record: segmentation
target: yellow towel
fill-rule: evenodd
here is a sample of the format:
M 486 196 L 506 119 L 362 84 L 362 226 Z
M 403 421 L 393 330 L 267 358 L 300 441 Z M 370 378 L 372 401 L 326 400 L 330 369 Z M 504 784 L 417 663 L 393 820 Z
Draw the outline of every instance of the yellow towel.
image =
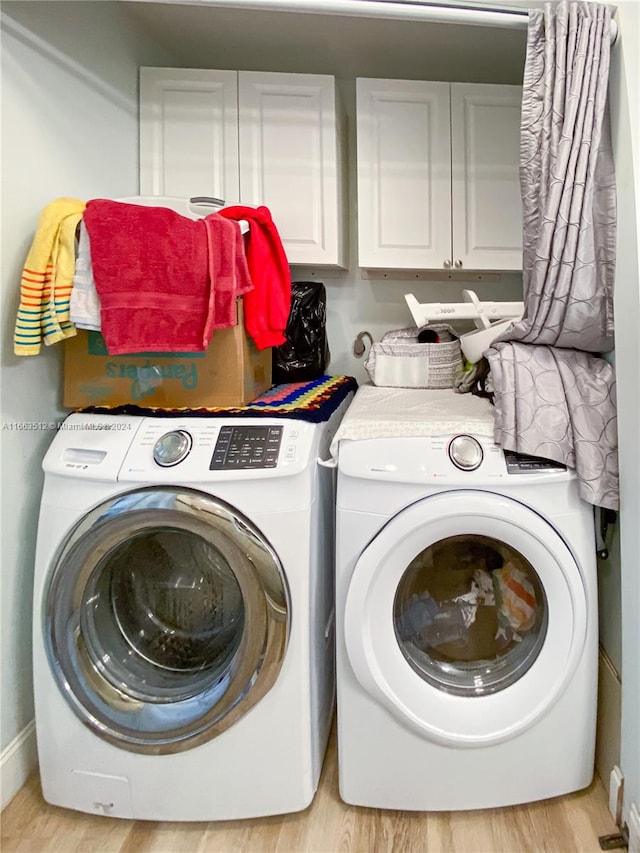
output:
M 85 208 L 85 202 L 72 198 L 59 198 L 47 205 L 41 212 L 35 236 L 27 257 L 22 274 L 20 299 L 14 335 L 14 352 L 18 355 L 34 355 L 39 353 L 42 340 L 49 345 L 76 334 L 76 328 L 70 323 L 69 310 L 70 297 L 75 267 L 75 231 Z

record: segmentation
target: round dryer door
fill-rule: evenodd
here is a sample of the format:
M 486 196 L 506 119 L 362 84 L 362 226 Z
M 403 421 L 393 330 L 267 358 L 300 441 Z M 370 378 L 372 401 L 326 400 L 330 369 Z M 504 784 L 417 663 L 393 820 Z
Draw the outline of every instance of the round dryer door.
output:
M 345 614 L 345 640 L 350 663 L 360 683 L 397 717 L 431 739 L 444 744 L 482 746 L 510 739 L 540 718 L 559 697 L 572 676 L 585 646 L 588 607 L 582 576 L 572 552 L 551 525 L 521 503 L 492 493 L 454 491 L 422 499 L 399 513 L 376 536 L 358 559 L 348 589 Z
M 290 610 L 286 579 L 278 557 L 261 533 L 233 507 L 202 493 L 187 489 L 163 487 L 137 490 L 105 502 L 90 512 L 70 533 L 57 556 L 46 598 L 45 637 L 51 667 L 62 692 L 80 718 L 103 738 L 124 749 L 144 753 L 160 754 L 186 750 L 218 735 L 254 706 L 274 684 L 282 665 L 289 632 Z

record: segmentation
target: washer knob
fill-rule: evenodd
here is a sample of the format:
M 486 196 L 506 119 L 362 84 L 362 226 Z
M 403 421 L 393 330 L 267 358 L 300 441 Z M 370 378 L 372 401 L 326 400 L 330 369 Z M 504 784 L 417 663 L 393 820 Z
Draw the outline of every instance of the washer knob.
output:
M 483 461 L 483 451 L 481 445 L 474 437 L 467 435 L 458 435 L 451 440 L 448 449 L 449 456 L 454 465 L 461 470 L 471 471 L 477 469 Z
M 183 430 L 174 430 L 163 435 L 156 441 L 153 451 L 153 458 L 156 463 L 163 467 L 171 467 L 181 462 L 188 454 L 192 447 L 192 438 L 190 434 Z

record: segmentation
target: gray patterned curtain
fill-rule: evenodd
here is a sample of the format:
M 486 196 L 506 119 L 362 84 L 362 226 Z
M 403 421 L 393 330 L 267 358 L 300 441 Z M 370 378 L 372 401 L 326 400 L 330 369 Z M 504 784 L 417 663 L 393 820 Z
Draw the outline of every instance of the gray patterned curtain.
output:
M 565 2 L 530 12 L 522 105 L 520 173 L 523 202 L 523 282 L 525 311 L 522 320 L 512 325 L 487 352 L 495 391 L 496 439 L 504 448 L 551 458 L 576 469 L 583 498 L 594 504 L 614 509 L 618 508 L 617 438 L 614 370 L 598 354 L 613 349 L 613 284 L 615 268 L 616 217 L 615 181 L 607 111 L 611 6 L 588 2 Z

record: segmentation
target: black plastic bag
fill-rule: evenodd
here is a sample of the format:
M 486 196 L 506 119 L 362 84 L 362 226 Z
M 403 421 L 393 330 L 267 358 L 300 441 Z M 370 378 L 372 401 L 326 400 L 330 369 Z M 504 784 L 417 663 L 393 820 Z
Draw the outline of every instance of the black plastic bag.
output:
M 286 343 L 272 349 L 272 380 L 274 384 L 309 381 L 321 377 L 329 363 L 329 352 L 326 334 L 326 291 L 322 282 L 293 282 L 291 288 L 291 308 L 285 333 Z

